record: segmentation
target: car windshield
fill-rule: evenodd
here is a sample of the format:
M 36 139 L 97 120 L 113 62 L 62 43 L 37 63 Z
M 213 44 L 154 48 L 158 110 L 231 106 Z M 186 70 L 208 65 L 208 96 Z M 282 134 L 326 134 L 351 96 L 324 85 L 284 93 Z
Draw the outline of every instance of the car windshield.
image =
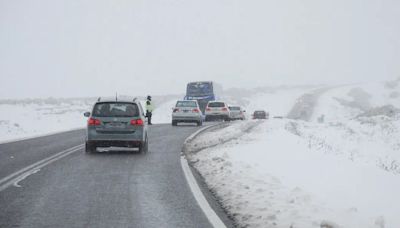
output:
M 208 107 L 223 107 L 226 105 L 222 102 L 212 102 L 208 104 Z
M 258 115 L 264 115 L 266 113 L 263 111 L 256 111 L 255 114 Z
M 240 107 L 229 107 L 230 110 L 235 111 L 240 111 Z
M 188 84 L 187 89 L 187 95 L 190 96 L 202 96 L 209 95 L 213 93 L 212 84 L 208 82 L 204 82 L 202 83 L 192 83 Z
M 133 103 L 127 103 L 117 102 L 111 103 L 113 102 L 108 102 L 106 103 L 100 103 L 96 104 L 93 110 L 93 116 L 96 117 L 138 117 L 139 115 L 139 110 L 137 105 Z
M 197 107 L 197 105 L 196 101 L 178 101 L 176 105 L 176 107 Z

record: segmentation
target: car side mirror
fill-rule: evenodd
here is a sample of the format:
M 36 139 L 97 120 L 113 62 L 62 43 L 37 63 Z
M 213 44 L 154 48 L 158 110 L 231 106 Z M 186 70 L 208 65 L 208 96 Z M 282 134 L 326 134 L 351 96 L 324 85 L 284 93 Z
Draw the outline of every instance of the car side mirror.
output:
M 246 112 L 246 110 L 243 110 L 243 112 Z
M 89 112 L 85 112 L 84 115 L 86 117 L 90 117 L 91 113 Z

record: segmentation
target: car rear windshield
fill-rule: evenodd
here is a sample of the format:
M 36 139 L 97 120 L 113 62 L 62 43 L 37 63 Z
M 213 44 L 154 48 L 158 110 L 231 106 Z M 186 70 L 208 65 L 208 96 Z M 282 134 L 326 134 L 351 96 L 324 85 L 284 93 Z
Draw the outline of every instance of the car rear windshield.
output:
M 176 107 L 197 107 L 197 105 L 196 101 L 178 101 L 176 105 Z
M 240 111 L 240 107 L 229 107 L 230 110 L 236 111 Z
M 93 111 L 93 116 L 96 117 L 138 117 L 139 115 L 139 109 L 137 105 L 138 104 L 133 103 L 113 102 L 108 102 L 106 103 L 97 103 L 94 108 Z
M 225 103 L 221 102 L 211 102 L 213 103 L 209 103 L 208 106 L 209 107 L 225 107 Z
M 255 111 L 254 115 L 255 114 L 260 115 L 265 115 L 266 114 L 265 111 Z

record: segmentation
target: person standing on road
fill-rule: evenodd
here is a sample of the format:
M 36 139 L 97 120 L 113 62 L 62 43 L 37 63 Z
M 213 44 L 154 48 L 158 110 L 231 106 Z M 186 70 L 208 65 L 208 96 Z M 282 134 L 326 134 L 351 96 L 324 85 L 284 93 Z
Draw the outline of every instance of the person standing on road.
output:
M 154 107 L 151 100 L 151 96 L 147 96 L 146 107 L 145 105 L 146 109 L 146 116 L 148 119 L 148 124 L 151 125 L 152 125 L 151 121 L 152 117 L 152 113 L 154 109 Z

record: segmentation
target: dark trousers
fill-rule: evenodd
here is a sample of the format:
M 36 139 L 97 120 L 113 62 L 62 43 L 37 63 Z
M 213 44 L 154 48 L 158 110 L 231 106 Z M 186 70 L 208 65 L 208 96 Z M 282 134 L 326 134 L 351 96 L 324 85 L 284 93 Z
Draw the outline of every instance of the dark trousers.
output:
M 147 111 L 146 114 L 146 116 L 148 120 L 148 124 L 152 125 L 150 124 L 152 124 L 151 121 L 152 116 L 152 112 Z

